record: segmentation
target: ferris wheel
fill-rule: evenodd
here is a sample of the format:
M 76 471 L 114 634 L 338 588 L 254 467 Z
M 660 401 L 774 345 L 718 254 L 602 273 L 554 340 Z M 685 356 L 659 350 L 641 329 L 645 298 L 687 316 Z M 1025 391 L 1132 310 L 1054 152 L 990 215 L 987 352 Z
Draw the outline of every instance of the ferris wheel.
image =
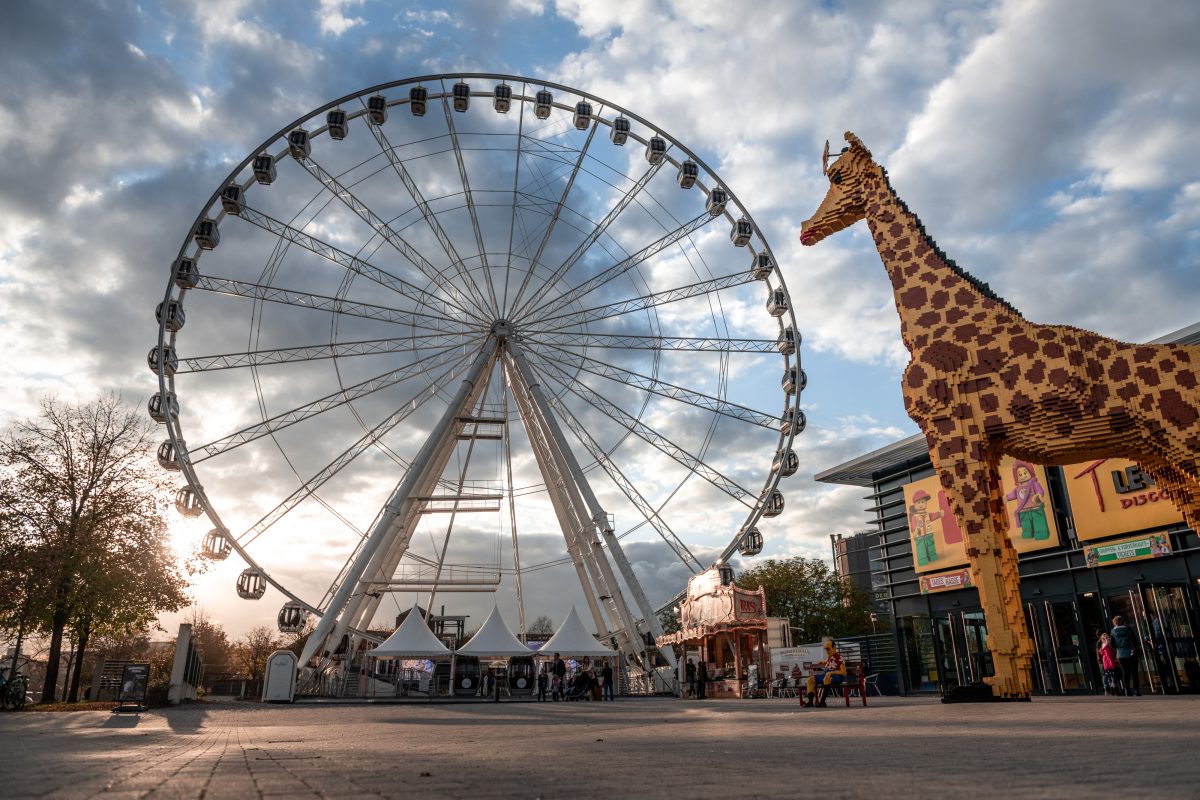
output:
M 687 574 L 762 552 L 762 522 L 784 510 L 779 481 L 799 468 L 790 442 L 805 425 L 798 398 L 805 385 L 791 300 L 770 248 L 746 208 L 697 155 L 648 120 L 585 91 L 517 76 L 454 73 L 397 81 L 343 97 L 286 125 L 233 168 L 200 212 L 171 267 L 148 364 L 160 381 L 148 411 L 167 430 L 157 460 L 183 477 L 175 502 L 181 515 L 207 521 L 201 553 L 218 561 L 235 552 L 247 565 L 235 582 L 239 596 L 259 600 L 271 586 L 284 597 L 279 629 L 296 632 L 315 625 L 302 658 L 330 656 L 345 635 L 363 637 L 387 598 L 410 592 L 425 602 L 459 592 L 514 589 L 523 630 L 525 603 L 546 573 L 574 570 L 597 630 L 638 658 L 646 635 L 661 635 L 656 613 L 625 550 L 653 543 Z

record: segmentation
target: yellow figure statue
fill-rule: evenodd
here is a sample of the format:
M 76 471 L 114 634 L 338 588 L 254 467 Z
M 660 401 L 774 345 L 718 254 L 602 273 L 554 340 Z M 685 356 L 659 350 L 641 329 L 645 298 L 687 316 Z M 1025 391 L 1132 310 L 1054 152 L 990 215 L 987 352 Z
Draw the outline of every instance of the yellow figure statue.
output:
M 832 639 L 827 637 L 822 642 L 825 653 L 827 657 L 821 670 L 807 677 L 807 698 L 806 707 L 825 706 L 829 687 L 843 684 L 847 673 L 845 662 Z M 820 681 L 820 689 L 818 695 L 817 690 L 817 682 Z

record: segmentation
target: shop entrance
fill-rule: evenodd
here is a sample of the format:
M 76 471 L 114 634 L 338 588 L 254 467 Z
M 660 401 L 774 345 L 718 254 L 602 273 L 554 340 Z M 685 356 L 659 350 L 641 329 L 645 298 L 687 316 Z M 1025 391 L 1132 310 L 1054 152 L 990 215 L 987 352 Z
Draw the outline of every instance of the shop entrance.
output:
M 1122 615 L 1137 631 L 1141 647 L 1139 669 L 1142 685 L 1157 693 L 1200 692 L 1200 661 L 1198 653 L 1194 612 L 1189 605 L 1186 585 L 1139 582 L 1135 588 L 1108 596 L 1109 616 Z
M 1084 692 L 1090 689 L 1083 660 L 1086 644 L 1082 639 L 1080 609 L 1073 599 L 1034 601 L 1026 604 L 1027 619 L 1034 646 L 1037 684 L 1044 693 Z
M 1154 670 L 1165 692 L 1200 692 L 1200 663 L 1197 659 L 1197 645 L 1194 626 L 1189 611 L 1185 586 L 1181 585 L 1143 583 L 1138 585 L 1145 617 L 1144 658 Z
M 982 610 L 976 611 L 952 611 L 946 617 L 937 619 L 937 631 L 942 659 L 941 675 L 947 687 L 978 682 L 994 674 L 991 655 L 987 645 L 987 631 Z

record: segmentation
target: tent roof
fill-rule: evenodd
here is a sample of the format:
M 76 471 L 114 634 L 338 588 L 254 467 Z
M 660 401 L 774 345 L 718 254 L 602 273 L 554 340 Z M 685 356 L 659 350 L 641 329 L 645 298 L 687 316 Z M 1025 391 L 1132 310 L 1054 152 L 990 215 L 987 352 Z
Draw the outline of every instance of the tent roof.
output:
M 466 645 L 457 649 L 456 655 L 490 657 L 519 656 L 532 655 L 534 651 L 519 641 L 503 621 L 497 605 L 493 610 L 479 630 Z
M 540 648 L 539 652 L 545 654 L 559 653 L 571 656 L 616 656 L 616 651 L 603 645 L 587 631 L 579 617 L 573 605 L 571 610 L 557 632 Z
M 450 651 L 429 629 L 418 607 L 414 606 L 397 629 L 391 636 L 368 654 L 383 657 L 399 656 L 404 657 L 423 657 L 427 658 L 450 655 Z

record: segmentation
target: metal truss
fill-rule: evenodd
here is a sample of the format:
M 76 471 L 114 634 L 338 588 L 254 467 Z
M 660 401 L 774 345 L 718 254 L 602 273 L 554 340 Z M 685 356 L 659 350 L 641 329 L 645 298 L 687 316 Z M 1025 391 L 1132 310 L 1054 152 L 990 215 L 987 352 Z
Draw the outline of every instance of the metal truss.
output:
M 620 384 L 636 386 L 656 395 L 689 404 L 734 419 L 769 429 L 777 429 L 779 422 L 778 415 L 765 413 L 710 395 L 683 387 L 602 361 L 573 353 L 563 348 L 551 346 L 559 355 L 552 355 L 544 350 L 539 353 L 541 357 L 567 367 L 577 368 Z

